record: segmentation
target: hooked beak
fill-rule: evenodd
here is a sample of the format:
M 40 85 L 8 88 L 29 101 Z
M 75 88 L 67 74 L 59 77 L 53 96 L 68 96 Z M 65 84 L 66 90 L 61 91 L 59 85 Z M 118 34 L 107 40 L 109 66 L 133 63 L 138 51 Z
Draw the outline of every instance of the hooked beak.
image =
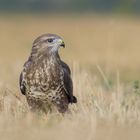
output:
M 65 44 L 64 41 L 61 41 L 61 42 L 60 46 L 64 48 L 65 48 Z

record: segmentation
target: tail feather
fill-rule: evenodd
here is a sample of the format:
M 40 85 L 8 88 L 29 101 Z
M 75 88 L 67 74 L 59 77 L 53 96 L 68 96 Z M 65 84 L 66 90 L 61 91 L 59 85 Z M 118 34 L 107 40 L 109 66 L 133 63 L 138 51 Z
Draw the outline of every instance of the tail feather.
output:
M 77 99 L 74 95 L 73 97 L 73 99 L 72 103 L 77 103 Z
M 69 97 L 68 95 L 68 102 L 72 104 L 73 103 L 77 103 L 77 98 L 74 96 Z

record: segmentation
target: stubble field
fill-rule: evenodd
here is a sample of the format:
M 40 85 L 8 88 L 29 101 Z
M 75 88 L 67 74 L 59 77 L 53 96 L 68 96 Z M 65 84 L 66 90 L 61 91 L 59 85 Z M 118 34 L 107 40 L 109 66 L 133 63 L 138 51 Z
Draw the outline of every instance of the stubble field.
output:
M 140 77 L 140 64 L 139 60 L 140 42 L 140 19 L 132 17 L 106 16 L 93 15 L 73 16 L 58 16 L 54 15 L 50 16 L 42 15 L 1 15 L 0 18 L 0 139 L 5 140 L 32 139 L 53 140 L 61 140 L 65 139 L 70 140 L 125 140 L 140 140 L 140 135 Z M 25 97 L 19 91 L 18 79 L 24 63 L 29 56 L 33 40 L 38 36 L 45 33 L 54 33 L 63 37 L 67 48 L 60 50 L 61 58 L 70 65 L 72 72 L 72 76 L 74 84 L 74 94 L 78 99 L 78 103 L 75 105 L 70 105 L 71 114 L 62 115 L 57 113 L 49 114 L 47 116 L 44 114 L 32 114 L 29 110 Z

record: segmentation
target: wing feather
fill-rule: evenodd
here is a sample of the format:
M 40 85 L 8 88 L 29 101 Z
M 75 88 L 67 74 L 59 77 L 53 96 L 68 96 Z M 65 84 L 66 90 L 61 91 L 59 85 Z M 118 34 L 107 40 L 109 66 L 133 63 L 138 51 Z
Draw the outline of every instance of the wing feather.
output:
M 26 93 L 26 88 L 23 75 L 23 71 L 20 75 L 19 83 L 21 92 L 24 96 Z
M 62 61 L 61 64 L 63 68 L 64 76 L 64 84 L 68 98 L 70 103 L 76 103 L 77 101 L 76 97 L 74 96 L 73 95 L 73 85 L 71 77 L 71 73 L 70 69 L 68 65 Z

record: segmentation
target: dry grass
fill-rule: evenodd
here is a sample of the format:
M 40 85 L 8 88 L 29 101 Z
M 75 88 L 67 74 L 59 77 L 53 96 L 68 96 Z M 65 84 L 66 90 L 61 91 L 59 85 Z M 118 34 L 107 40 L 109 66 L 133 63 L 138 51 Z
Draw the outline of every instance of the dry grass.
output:
M 54 140 L 56 139 L 79 140 L 123 140 L 125 139 L 130 140 L 134 139 L 136 140 L 140 138 L 140 104 L 139 73 L 140 66 L 139 63 L 139 48 L 140 42 L 139 38 L 140 34 L 140 20 L 129 18 L 125 19 L 118 17 L 99 17 L 95 16 L 75 17 L 51 17 L 43 16 L 39 17 L 35 16 L 25 16 L 1 16 L 0 21 L 0 35 L 1 39 L 0 46 L 0 62 L 1 66 L 0 71 L 0 137 L 4 140 L 31 139 Z M 74 81 L 74 93 L 78 99 L 78 105 L 70 105 L 71 114 L 66 114 L 65 116 L 61 116 L 61 114 L 54 113 L 47 116 L 43 114 L 32 114 L 29 109 L 25 99 L 20 93 L 18 86 L 18 78 L 24 62 L 27 58 L 31 47 L 31 42 L 35 37 L 45 32 L 53 32 L 62 35 L 67 45 L 66 49 L 61 51 L 62 58 L 71 65 L 73 81 Z

